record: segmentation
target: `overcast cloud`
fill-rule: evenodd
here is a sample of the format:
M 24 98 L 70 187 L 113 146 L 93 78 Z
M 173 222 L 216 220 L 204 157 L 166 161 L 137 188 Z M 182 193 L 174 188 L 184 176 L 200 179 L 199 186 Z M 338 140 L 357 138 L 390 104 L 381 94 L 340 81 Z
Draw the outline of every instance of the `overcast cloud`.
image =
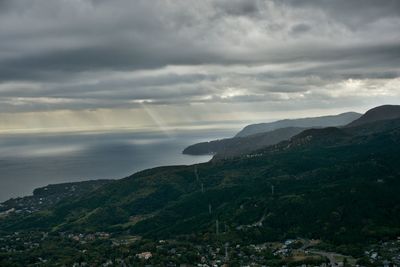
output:
M 146 114 L 155 124 L 174 122 L 191 122 L 213 120 L 268 120 L 278 117 L 302 115 L 314 116 L 313 111 L 318 110 L 326 114 L 347 110 L 362 111 L 371 106 L 387 103 L 400 103 L 400 0 L 338 0 L 334 1 L 288 0 L 265 1 L 261 0 L 112 0 L 0 0 L 0 124 L 0 128 L 23 128 L 31 114 L 37 114 L 43 128 L 53 112 L 53 121 L 62 112 L 76 116 L 90 112 L 90 121 L 96 112 L 104 118 L 104 113 L 121 116 L 121 110 L 129 110 L 132 125 Z

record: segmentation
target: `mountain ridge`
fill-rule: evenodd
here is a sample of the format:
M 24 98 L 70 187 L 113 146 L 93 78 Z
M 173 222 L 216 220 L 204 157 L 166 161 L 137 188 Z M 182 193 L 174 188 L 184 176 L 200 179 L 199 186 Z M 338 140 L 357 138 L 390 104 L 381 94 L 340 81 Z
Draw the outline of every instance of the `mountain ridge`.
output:
M 346 127 L 351 127 L 358 126 L 364 124 L 382 120 L 388 120 L 393 119 L 400 118 L 400 105 L 383 105 L 371 109 L 369 110 L 359 118 L 346 125 Z
M 245 127 L 234 136 L 239 137 L 247 136 L 252 134 L 264 132 L 273 130 L 284 127 L 303 127 L 308 128 L 319 127 L 323 127 L 338 126 L 345 125 L 354 120 L 360 117 L 362 114 L 355 112 L 349 112 L 341 113 L 336 115 L 332 115 L 315 117 L 311 117 L 294 119 L 290 119 L 280 120 L 268 123 L 251 124 Z
M 195 155 L 212 154 L 220 158 L 225 158 L 237 156 L 241 154 L 247 153 L 257 149 L 265 146 L 272 145 L 279 142 L 290 138 L 306 129 L 307 128 L 293 127 L 285 127 L 268 132 L 255 134 L 250 136 L 229 138 L 199 143 L 189 146 L 183 150 L 183 154 Z
M 343 126 L 361 116 L 361 114 L 353 112 L 348 112 L 335 115 L 295 119 L 282 120 L 270 123 L 248 125 L 232 138 L 228 138 L 206 142 L 196 143 L 185 148 L 182 153 L 192 155 L 201 155 L 208 154 L 215 155 L 213 159 L 224 158 L 229 158 L 245 154 L 258 149 L 281 142 L 290 138 L 304 130 L 311 128 L 319 128 L 333 126 Z M 248 134 L 248 133 L 255 132 L 257 133 Z M 256 132 L 263 130 L 263 132 Z

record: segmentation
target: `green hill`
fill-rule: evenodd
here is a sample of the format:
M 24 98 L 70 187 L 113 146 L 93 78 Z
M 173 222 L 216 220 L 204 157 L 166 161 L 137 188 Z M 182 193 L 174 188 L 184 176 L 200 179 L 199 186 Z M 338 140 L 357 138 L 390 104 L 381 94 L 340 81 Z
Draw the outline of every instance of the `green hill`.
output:
M 214 232 L 216 219 L 227 234 L 258 242 L 301 236 L 325 240 L 335 244 L 352 244 L 380 239 L 397 237 L 400 233 L 400 160 L 398 153 L 400 146 L 400 119 L 373 123 L 351 128 L 330 128 L 306 130 L 292 139 L 242 157 L 192 166 L 174 166 L 157 168 L 140 172 L 124 179 L 112 182 L 73 201 L 62 201 L 53 208 L 24 218 L 17 218 L 0 221 L 3 231 L 15 231 L 22 229 L 89 232 L 94 231 L 125 232 L 150 238 L 169 238 L 181 235 L 206 235 Z

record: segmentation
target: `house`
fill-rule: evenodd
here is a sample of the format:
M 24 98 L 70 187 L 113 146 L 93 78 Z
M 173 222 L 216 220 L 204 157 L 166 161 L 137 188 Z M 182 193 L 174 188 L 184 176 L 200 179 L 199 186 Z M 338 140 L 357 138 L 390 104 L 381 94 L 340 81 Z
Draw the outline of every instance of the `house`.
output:
M 141 259 L 147 260 L 152 257 L 152 253 L 150 252 L 143 252 L 135 255 L 140 259 Z

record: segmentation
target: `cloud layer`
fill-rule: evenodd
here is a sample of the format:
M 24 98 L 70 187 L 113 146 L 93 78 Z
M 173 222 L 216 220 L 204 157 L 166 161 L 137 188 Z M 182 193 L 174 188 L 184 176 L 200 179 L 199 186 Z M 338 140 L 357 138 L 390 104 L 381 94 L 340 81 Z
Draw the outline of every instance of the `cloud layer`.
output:
M 195 121 L 197 112 L 204 112 L 202 119 L 214 119 L 215 111 L 226 112 L 224 119 L 237 112 L 245 114 L 238 119 L 259 119 L 254 113 L 273 111 L 329 109 L 334 110 L 364 108 L 385 102 L 399 103 L 400 96 L 400 1 L 344 0 L 333 1 L 287 0 L 273 1 L 251 0 L 153 0 L 117 0 L 113 1 L 93 0 L 62 0 L 58 1 L 40 0 L 0 0 L 0 114 L 62 111 L 115 110 L 149 109 L 170 110 L 182 110 Z

